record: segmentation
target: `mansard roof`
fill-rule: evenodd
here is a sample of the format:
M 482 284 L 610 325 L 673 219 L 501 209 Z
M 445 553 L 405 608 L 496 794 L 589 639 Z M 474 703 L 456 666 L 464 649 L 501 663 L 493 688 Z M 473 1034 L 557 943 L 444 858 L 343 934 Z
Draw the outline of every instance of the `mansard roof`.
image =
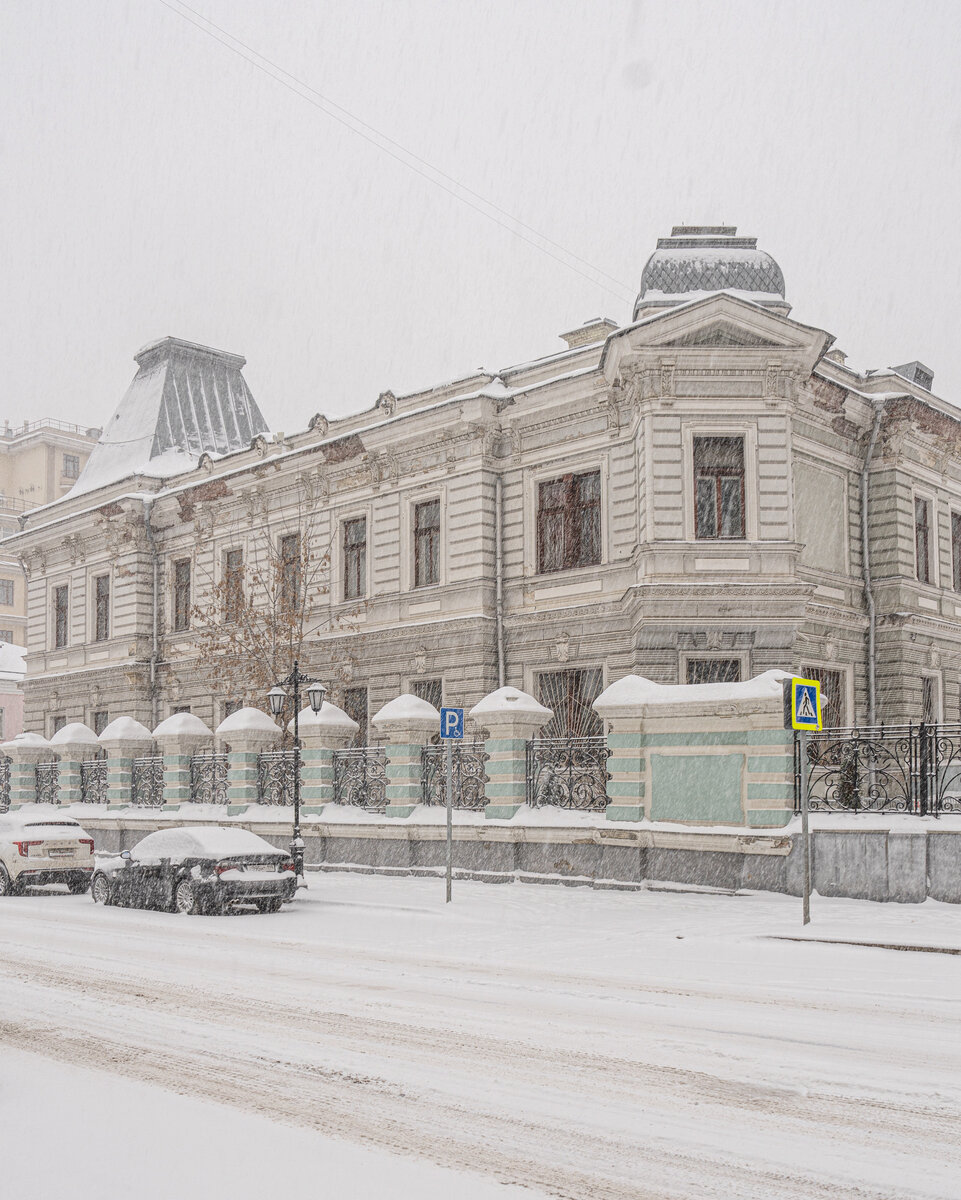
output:
M 168 336 L 143 348 L 135 357 L 139 369 L 120 404 L 105 427 L 72 492 L 86 492 L 137 474 L 163 478 L 194 469 L 203 453 L 224 454 L 248 448 L 253 437 L 266 431 L 268 426 L 241 373 L 244 357 Z

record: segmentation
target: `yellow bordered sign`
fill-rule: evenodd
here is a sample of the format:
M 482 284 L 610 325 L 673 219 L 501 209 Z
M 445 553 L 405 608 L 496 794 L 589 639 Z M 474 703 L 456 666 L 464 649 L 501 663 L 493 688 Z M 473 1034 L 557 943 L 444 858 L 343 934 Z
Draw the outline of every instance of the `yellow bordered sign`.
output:
M 820 685 L 819 681 L 799 678 L 791 678 L 783 681 L 784 705 L 784 727 L 801 731 L 820 731 L 822 727 Z

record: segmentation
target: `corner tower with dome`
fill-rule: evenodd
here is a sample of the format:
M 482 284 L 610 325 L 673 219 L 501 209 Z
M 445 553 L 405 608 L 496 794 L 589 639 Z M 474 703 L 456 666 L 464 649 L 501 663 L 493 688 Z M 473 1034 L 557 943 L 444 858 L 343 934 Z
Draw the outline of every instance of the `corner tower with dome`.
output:
M 934 393 L 934 373 L 920 361 L 870 371 L 854 370 L 812 313 L 792 312 L 776 259 L 732 226 L 681 226 L 658 240 L 643 269 L 636 305 L 621 319 L 593 318 L 569 328 L 562 346 L 410 394 L 354 398 L 353 416 L 305 412 L 298 431 L 270 436 L 242 381 L 239 357 L 168 338 L 153 355 L 167 362 L 164 388 L 145 361 L 115 421 L 143 439 L 144 452 L 126 462 L 108 428 L 98 462 L 110 466 L 61 499 L 25 515 L 11 544 L 29 573 L 27 728 L 49 735 L 62 723 L 130 715 L 148 724 L 186 707 L 211 725 L 248 696 L 226 675 L 212 691 L 198 669 L 190 621 L 172 619 L 184 594 L 201 601 L 229 565 L 240 580 L 257 558 L 255 523 L 276 539 L 297 537 L 305 502 L 313 512 L 311 552 L 325 559 L 325 580 L 305 597 L 307 635 L 300 666 L 323 679 L 368 739 L 367 716 L 401 692 L 468 708 L 503 682 L 533 693 L 555 712 L 548 734 L 599 732 L 591 702 L 606 685 L 631 672 L 665 683 L 738 680 L 780 667 L 820 678 L 833 724 L 957 716 L 961 697 L 961 422 L 956 404 Z M 203 397 L 220 388 L 212 416 Z

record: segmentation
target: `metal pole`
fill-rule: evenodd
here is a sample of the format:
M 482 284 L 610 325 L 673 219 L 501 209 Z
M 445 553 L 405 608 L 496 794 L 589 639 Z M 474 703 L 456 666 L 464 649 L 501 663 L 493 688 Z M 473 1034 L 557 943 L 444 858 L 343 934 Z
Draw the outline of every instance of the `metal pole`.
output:
M 446 739 L 445 746 L 446 800 L 446 903 L 451 902 L 452 874 L 452 810 L 453 788 L 452 746 L 451 739 Z
M 803 863 L 803 887 L 802 924 L 807 925 L 810 921 L 811 867 L 811 857 L 809 819 L 809 768 L 807 750 L 807 733 L 802 730 L 799 735 L 800 771 L 800 789 Z
M 295 874 L 298 880 L 303 879 L 304 869 L 304 843 L 301 835 L 300 818 L 300 754 L 299 731 L 299 689 L 300 677 L 297 660 L 293 666 L 294 728 L 294 777 L 293 788 L 294 810 L 292 851 L 295 867 Z

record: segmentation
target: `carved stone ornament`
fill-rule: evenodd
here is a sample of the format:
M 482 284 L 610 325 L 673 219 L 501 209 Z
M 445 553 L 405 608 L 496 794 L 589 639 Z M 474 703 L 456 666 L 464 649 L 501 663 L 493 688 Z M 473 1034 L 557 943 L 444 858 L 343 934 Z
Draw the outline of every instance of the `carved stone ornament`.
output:
M 71 564 L 75 564 L 79 561 L 84 561 L 86 556 L 86 550 L 84 541 L 78 534 L 72 534 L 63 539 L 63 546 L 67 553 Z
M 676 363 L 672 360 L 661 360 L 659 364 L 660 384 L 660 391 L 662 398 L 674 399 L 676 392 Z
M 376 401 L 375 408 L 379 409 L 383 409 L 387 416 L 393 416 L 396 409 L 397 401 L 395 396 L 392 391 L 388 390 L 381 393 Z
M 417 649 L 414 656 L 415 673 L 419 674 L 424 674 L 427 668 L 427 649 L 422 646 Z
M 562 663 L 566 663 L 570 660 L 571 652 L 571 640 L 570 635 L 566 632 L 562 632 L 555 643 L 555 653 L 557 660 Z
M 830 641 L 824 646 L 824 656 L 827 661 L 832 662 L 837 658 L 838 649 L 835 643 Z
M 247 511 L 247 515 L 249 522 L 253 523 L 267 516 L 269 509 L 267 495 L 261 487 L 257 486 L 245 493 L 243 498 Z
M 266 439 L 263 435 L 258 434 L 251 440 L 250 449 L 254 451 L 261 457 L 266 456 L 268 449 L 268 443 Z
M 308 430 L 317 433 L 322 437 L 326 435 L 329 429 L 329 420 L 323 413 L 316 413 L 311 418 L 308 424 Z
M 717 630 L 711 630 L 706 634 L 705 643 L 707 649 L 713 651 L 721 650 L 723 645 L 723 634 Z
M 195 510 L 194 519 L 194 530 L 197 537 L 205 539 L 210 539 L 213 535 L 215 523 L 212 509 L 206 505 L 198 505 Z
M 779 363 L 774 362 L 767 365 L 764 378 L 764 398 L 768 400 L 775 400 L 779 398 L 781 393 L 780 384 L 780 380 L 781 368 Z
M 622 386 L 615 385 L 608 393 L 599 397 L 599 407 L 606 417 L 608 430 L 610 438 L 616 438 L 620 430 L 620 405 L 624 390 Z
M 932 646 L 929 653 L 929 663 L 931 668 L 940 668 L 942 663 L 942 657 L 937 648 Z
M 33 568 L 32 565 L 31 556 L 26 556 L 20 555 L 18 559 L 19 564 L 23 573 L 27 579 L 31 578 Z
M 214 463 L 210 454 L 205 452 L 199 457 L 198 468 L 209 474 L 213 471 Z

